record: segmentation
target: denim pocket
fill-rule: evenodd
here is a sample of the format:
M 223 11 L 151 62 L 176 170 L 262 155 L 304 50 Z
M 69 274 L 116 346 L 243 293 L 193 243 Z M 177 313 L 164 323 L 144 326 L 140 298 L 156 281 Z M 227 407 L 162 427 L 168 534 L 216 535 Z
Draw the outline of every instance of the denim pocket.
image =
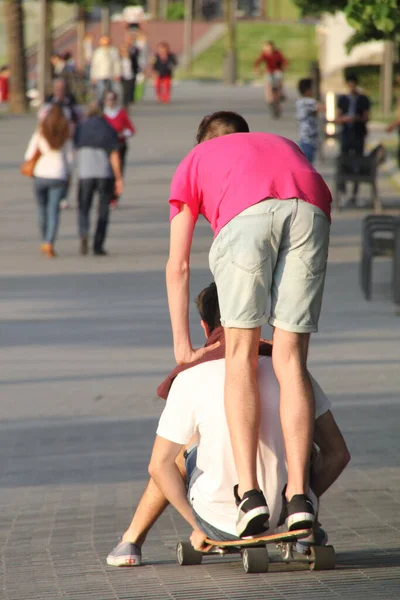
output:
M 315 276 L 325 271 L 327 263 L 329 246 L 330 226 L 328 218 L 324 215 L 317 213 L 313 213 L 312 218 L 312 225 L 308 240 L 303 250 L 300 255 L 300 258 L 312 276 Z
M 232 263 L 239 268 L 249 273 L 255 273 L 261 269 L 271 254 L 271 244 L 273 213 L 264 213 L 255 215 L 240 215 L 235 218 L 228 224 L 229 244 L 230 258 Z

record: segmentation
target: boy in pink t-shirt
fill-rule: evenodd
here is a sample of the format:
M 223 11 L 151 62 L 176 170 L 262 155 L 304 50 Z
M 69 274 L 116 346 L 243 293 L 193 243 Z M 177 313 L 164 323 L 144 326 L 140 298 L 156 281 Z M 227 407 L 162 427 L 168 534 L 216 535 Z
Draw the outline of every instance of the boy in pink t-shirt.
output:
M 282 521 L 292 530 L 311 526 L 314 520 L 314 508 L 308 497 L 308 477 L 314 418 L 314 399 L 306 365 L 310 333 L 316 331 L 321 307 L 329 242 L 331 195 L 325 183 L 294 143 L 282 137 L 264 133 L 250 133 L 246 121 L 237 113 L 219 112 L 203 119 L 197 135 L 198 144 L 179 165 L 172 181 L 170 198 L 171 214 L 170 254 L 167 266 L 167 286 L 176 361 L 180 364 L 194 361 L 214 347 L 194 350 L 191 343 L 188 318 L 189 296 L 189 260 L 194 227 L 200 213 L 210 222 L 215 235 L 209 258 L 218 292 L 222 323 L 225 329 L 226 351 L 225 409 L 238 476 L 234 492 L 238 507 L 237 532 L 239 536 L 254 536 L 268 529 L 269 508 L 257 481 L 256 470 L 259 417 L 259 397 L 256 375 L 258 346 L 262 324 L 266 321 L 267 302 L 271 294 L 271 310 L 269 322 L 274 328 L 273 364 L 281 389 L 281 417 L 288 463 L 288 484 L 282 492 Z M 205 541 L 200 531 L 193 538 L 198 548 Z

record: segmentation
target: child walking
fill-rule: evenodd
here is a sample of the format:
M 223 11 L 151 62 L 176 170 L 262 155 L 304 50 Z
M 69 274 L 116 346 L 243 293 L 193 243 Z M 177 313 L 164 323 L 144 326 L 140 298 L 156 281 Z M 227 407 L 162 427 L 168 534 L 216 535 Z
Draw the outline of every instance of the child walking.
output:
M 299 145 L 304 154 L 311 164 L 314 163 L 318 142 L 319 129 L 318 124 L 318 112 L 324 108 L 312 97 L 313 91 L 313 84 L 311 78 L 304 78 L 299 81 L 298 85 L 298 89 L 300 96 L 296 102 L 296 116 L 298 124 L 299 138 Z
M 170 51 L 169 43 L 163 42 L 158 44 L 153 63 L 153 68 L 155 88 L 157 99 L 159 103 L 169 103 L 171 96 L 171 86 L 173 71 L 177 64 L 176 56 Z

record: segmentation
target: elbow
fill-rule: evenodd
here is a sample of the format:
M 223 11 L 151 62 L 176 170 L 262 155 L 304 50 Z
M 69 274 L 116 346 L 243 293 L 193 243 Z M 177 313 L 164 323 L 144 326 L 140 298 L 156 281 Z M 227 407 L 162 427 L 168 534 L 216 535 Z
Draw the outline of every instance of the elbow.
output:
M 158 461 L 152 460 L 151 460 L 148 467 L 148 471 L 149 475 L 153 480 L 157 480 L 158 474 L 160 470 L 160 464 L 156 462 Z
M 167 264 L 166 271 L 167 279 L 171 282 L 184 280 L 188 279 L 190 274 L 190 270 L 189 261 L 185 260 L 177 261 L 172 261 L 170 259 Z
M 343 447 L 338 450 L 335 454 L 335 455 L 334 459 L 337 465 L 337 468 L 342 472 L 346 467 L 349 463 L 351 459 L 351 456 L 349 451 L 346 445 L 343 446 Z
M 341 461 L 343 469 L 348 465 L 351 460 L 351 455 L 346 445 L 341 454 Z

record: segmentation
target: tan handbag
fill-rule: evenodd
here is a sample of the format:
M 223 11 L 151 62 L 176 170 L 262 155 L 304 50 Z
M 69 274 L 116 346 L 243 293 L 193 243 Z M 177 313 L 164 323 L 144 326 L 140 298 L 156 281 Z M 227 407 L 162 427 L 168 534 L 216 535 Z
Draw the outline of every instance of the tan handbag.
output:
M 34 171 L 35 166 L 42 154 L 40 150 L 37 148 L 32 158 L 23 162 L 20 168 L 20 173 L 24 176 L 29 177 L 33 177 Z

